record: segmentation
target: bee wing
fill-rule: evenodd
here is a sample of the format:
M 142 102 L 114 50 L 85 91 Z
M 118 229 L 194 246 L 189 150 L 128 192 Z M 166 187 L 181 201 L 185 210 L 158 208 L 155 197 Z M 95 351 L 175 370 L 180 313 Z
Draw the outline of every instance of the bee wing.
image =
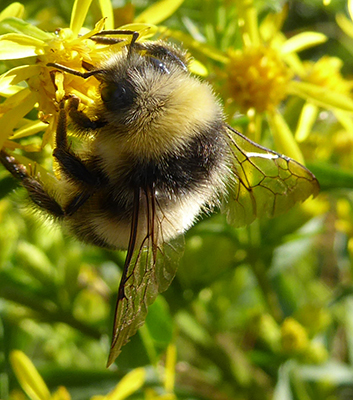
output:
M 274 217 L 289 210 L 295 203 L 304 201 L 311 195 L 316 196 L 319 191 L 319 183 L 313 174 L 301 164 L 292 159 L 254 143 L 239 132 L 229 126 L 225 126 L 227 133 L 233 157 L 231 166 L 234 178 L 230 185 L 227 203 L 224 208 L 227 214 L 228 220 L 233 226 L 238 227 L 250 224 L 256 217 Z
M 145 191 L 139 189 L 135 194 L 130 239 L 122 278 L 120 284 L 115 314 L 112 343 L 107 365 L 109 367 L 120 354 L 121 349 L 145 322 L 148 306 L 154 302 L 157 296 L 168 288 L 175 275 L 182 250 L 182 237 L 164 244 L 160 217 L 161 213 L 157 213 L 158 205 L 153 189 Z M 146 234 L 141 237 L 140 230 L 145 229 Z M 140 218 L 142 207 L 147 209 Z M 140 220 L 146 216 L 146 225 Z

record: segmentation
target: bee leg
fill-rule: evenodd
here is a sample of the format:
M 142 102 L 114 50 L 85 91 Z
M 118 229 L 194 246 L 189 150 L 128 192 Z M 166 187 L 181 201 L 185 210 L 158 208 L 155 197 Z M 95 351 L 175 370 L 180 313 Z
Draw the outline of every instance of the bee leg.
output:
M 96 168 L 94 172 L 89 169 L 81 158 L 71 150 L 67 138 L 67 119 L 66 112 L 64 108 L 64 101 L 60 105 L 60 109 L 58 123 L 56 133 L 56 147 L 53 152 L 54 157 L 58 160 L 61 171 L 70 179 L 85 186 L 86 186 L 87 191 L 92 191 L 93 187 L 96 191 L 96 188 L 101 186 L 102 180 L 102 174 Z M 71 100 L 74 104 L 78 105 L 78 99 L 73 98 Z
M 71 119 L 81 128 L 89 130 L 95 130 L 102 127 L 106 124 L 106 122 L 102 120 L 92 120 L 85 114 L 81 111 L 78 111 L 79 99 L 80 98 L 74 97 L 70 97 L 68 101 L 68 107 L 67 111 Z
M 20 180 L 22 184 L 27 191 L 31 199 L 37 206 L 46 211 L 53 216 L 61 219 L 64 215 L 64 211 L 57 201 L 48 193 L 40 181 L 29 175 L 26 169 L 22 164 L 18 163 L 14 157 L 9 155 L 5 151 L 1 150 L 0 153 L 0 161 L 4 166 L 16 179 Z

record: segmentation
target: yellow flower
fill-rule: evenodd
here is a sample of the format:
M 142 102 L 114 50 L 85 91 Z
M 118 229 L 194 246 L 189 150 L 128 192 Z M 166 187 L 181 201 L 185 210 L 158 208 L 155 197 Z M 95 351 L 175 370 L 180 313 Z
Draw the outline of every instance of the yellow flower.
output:
M 22 352 L 18 350 L 11 351 L 10 358 L 11 364 L 15 374 L 22 388 L 31 400 L 71 400 L 71 396 L 65 387 L 61 386 L 57 391 L 51 394 L 43 379 L 29 358 Z M 140 389 L 145 382 L 146 372 L 143 368 L 138 368 L 133 370 L 124 376 L 111 392 L 106 395 L 93 396 L 90 400 L 123 400 Z
M 286 6 L 278 13 L 269 13 L 259 24 L 257 12 L 253 0 L 237 0 L 235 9 L 237 13 L 238 29 L 241 33 L 241 45 L 228 46 L 223 53 L 218 49 L 212 49 L 208 46 L 203 47 L 192 44 L 197 50 L 225 65 L 223 93 L 226 98 L 227 111 L 231 114 L 240 109 L 249 119 L 247 135 L 257 142 L 261 141 L 261 134 L 263 127 L 263 121 L 267 120 L 278 150 L 303 163 L 303 156 L 297 143 L 298 137 L 301 141 L 307 136 L 317 118 L 317 113 L 313 113 L 312 105 L 340 112 L 353 114 L 353 101 L 350 95 L 351 84 L 338 75 L 339 62 L 333 60 L 323 59 L 319 62 L 309 65 L 302 62 L 297 53 L 303 50 L 327 41 L 326 35 L 315 32 L 302 32 L 287 39 L 281 30 L 287 14 Z M 292 131 L 281 113 L 284 102 L 291 96 L 301 97 L 306 102 L 302 112 L 296 133 L 296 141 Z M 324 85 L 322 81 L 314 81 L 310 75 L 310 67 L 321 77 L 323 76 L 328 63 L 331 68 Z M 224 42 L 232 42 L 226 28 Z M 331 74 L 333 68 L 336 74 Z
M 110 45 L 97 44 L 91 37 L 104 29 L 114 29 L 113 12 L 110 0 L 103 0 L 99 2 L 103 17 L 91 31 L 82 27 L 92 0 L 76 0 L 74 4 L 69 28 L 61 29 L 53 33 L 47 33 L 19 19 L 23 14 L 23 6 L 18 3 L 14 3 L 0 13 L 0 32 L 5 31 L 1 27 L 2 20 L 8 33 L 0 35 L 0 60 L 21 60 L 23 64 L 8 71 L 0 76 L 0 93 L 5 99 L 0 105 L 0 123 L 2 127 L 0 134 L 0 148 L 5 147 L 10 149 L 21 148 L 28 151 L 38 151 L 48 143 L 53 144 L 53 138 L 57 121 L 57 114 L 58 102 L 68 94 L 74 94 L 80 98 L 82 108 L 92 105 L 97 95 L 98 81 L 92 77 L 85 80 L 72 74 L 68 75 L 48 67 L 47 63 L 57 63 L 78 71 L 84 71 L 82 67 L 83 63 L 95 65 L 101 61 L 108 51 L 118 52 L 126 42 L 131 40 L 131 35 L 114 36 L 123 39 L 121 43 Z M 131 30 L 139 32 L 139 39 L 144 39 L 155 32 L 155 27 L 144 22 L 149 21 L 157 23 L 168 17 L 179 7 L 183 0 L 161 0 L 135 18 L 135 23 L 123 26 L 119 30 Z M 14 140 L 35 134 L 44 130 L 45 132 L 41 146 L 31 144 L 22 146 Z M 34 108 L 38 110 L 38 121 L 29 120 L 24 117 Z M 23 80 L 28 84 L 23 87 Z
M 10 361 L 15 374 L 22 388 L 31 400 L 71 400 L 71 396 L 65 387 L 60 386 L 57 391 L 51 394 L 43 379 L 29 358 L 22 352 L 18 350 L 13 350 L 10 355 Z M 125 375 L 114 388 L 107 395 L 94 395 L 90 400 L 124 400 L 142 388 L 146 381 L 146 370 L 143 368 L 136 368 Z M 170 345 L 167 350 L 164 376 L 162 380 L 164 383 L 164 393 L 158 395 L 153 388 L 147 388 L 144 390 L 145 398 L 151 400 L 163 399 L 164 400 L 176 400 L 176 396 L 173 392 L 174 388 L 176 353 L 176 349 L 174 345 Z
M 21 20 L 11 18 L 14 14 L 19 15 L 19 7 L 12 6 L 2 12 L 3 23 L 10 27 L 10 32 L 0 36 L 0 60 L 23 60 L 23 65 L 13 68 L 0 77 L 0 94 L 6 98 L 0 105 L 0 123 L 2 127 L 0 135 L 0 148 L 4 146 L 11 148 L 22 147 L 16 143 L 7 140 L 16 139 L 45 130 L 42 146 L 52 141 L 53 135 L 57 121 L 57 111 L 58 103 L 66 94 L 74 94 L 81 99 L 81 107 L 88 107 L 94 102 L 98 85 L 97 80 L 92 77 L 85 80 L 74 75 L 63 74 L 48 67 L 47 63 L 57 63 L 78 71 L 83 71 L 82 63 L 95 65 L 101 61 L 107 51 L 119 51 L 125 42 L 131 40 L 131 35 L 121 35 L 122 42 L 114 45 L 106 45 L 98 44 L 90 38 L 107 27 L 113 27 L 112 12 L 110 1 L 101 1 L 102 14 L 108 16 L 99 21 L 92 31 L 81 27 L 83 23 L 90 5 L 91 0 L 76 0 L 74 5 L 71 19 L 70 28 L 61 29 L 54 33 L 47 33 Z M 139 23 L 126 26 L 121 29 L 138 31 L 141 38 L 145 37 L 153 31 L 153 26 Z M 25 117 L 35 107 L 38 111 L 39 121 L 29 121 Z M 22 81 L 26 82 L 27 86 L 19 85 Z
M 260 113 L 267 111 L 273 111 L 286 96 L 286 88 L 293 75 L 273 48 L 264 46 L 254 47 L 245 47 L 244 50 L 229 50 L 229 61 L 227 65 L 227 86 L 230 94 L 244 112 L 253 109 Z
M 299 354 L 303 352 L 307 349 L 309 345 L 309 340 L 305 328 L 298 322 L 293 318 L 290 317 L 285 319 L 282 325 L 281 330 L 281 336 L 282 348 L 285 353 L 295 354 Z

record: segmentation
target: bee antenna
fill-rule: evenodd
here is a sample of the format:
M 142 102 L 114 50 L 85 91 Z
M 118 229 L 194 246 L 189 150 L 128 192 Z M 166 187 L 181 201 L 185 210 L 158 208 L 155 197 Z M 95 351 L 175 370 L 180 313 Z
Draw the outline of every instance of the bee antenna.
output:
M 125 30 L 121 29 L 123 30 L 106 30 L 99 32 L 90 38 L 98 43 L 107 44 L 115 44 L 121 42 L 122 39 L 120 39 L 109 37 L 104 37 L 107 35 L 131 35 L 131 40 L 129 44 L 128 51 L 128 57 L 129 57 L 136 42 L 140 34 L 136 31 L 130 30 Z

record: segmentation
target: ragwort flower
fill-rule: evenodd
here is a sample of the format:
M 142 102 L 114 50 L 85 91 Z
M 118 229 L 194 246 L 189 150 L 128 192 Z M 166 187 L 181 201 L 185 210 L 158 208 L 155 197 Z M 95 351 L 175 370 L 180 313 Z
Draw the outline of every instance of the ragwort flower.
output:
M 256 141 L 260 141 L 263 117 L 266 117 L 279 150 L 301 162 L 305 161 L 288 125 L 279 111 L 282 101 L 288 97 L 291 84 L 294 80 L 295 74 L 291 66 L 297 59 L 296 52 L 325 41 L 326 37 L 322 34 L 311 32 L 307 32 L 296 35 L 287 40 L 280 31 L 286 16 L 286 7 L 279 14 L 269 14 L 259 26 L 256 10 L 251 1 L 242 0 L 237 2 L 239 16 L 238 23 L 241 31 L 242 49 L 229 49 L 226 67 L 227 78 L 226 82 L 228 102 L 229 106 L 237 107 L 249 117 L 249 135 Z
M 327 41 L 326 35 L 315 32 L 302 32 L 288 38 L 280 31 L 287 16 L 286 6 L 279 13 L 269 13 L 259 24 L 257 12 L 253 0 L 237 0 L 235 4 L 240 35 L 241 46 L 235 45 L 237 38 L 233 37 L 234 47 L 226 45 L 222 52 L 219 48 L 213 49 L 209 46 L 203 46 L 190 42 L 192 46 L 209 57 L 224 65 L 224 72 L 220 72 L 224 80 L 222 91 L 225 98 L 227 111 L 232 115 L 239 110 L 247 116 L 249 121 L 247 135 L 255 141 L 260 142 L 264 119 L 266 120 L 273 135 L 278 150 L 303 163 L 303 156 L 297 142 L 303 140 L 308 134 L 318 116 L 318 107 L 313 110 L 314 106 L 332 110 L 341 116 L 340 112 L 353 114 L 353 102 L 350 96 L 350 82 L 338 78 L 337 69 L 332 74 L 332 69 L 335 63 L 324 59 L 316 63 L 303 63 L 297 53 L 303 50 Z M 291 95 L 304 100 L 304 104 L 295 136 L 282 114 L 283 106 Z M 326 67 L 325 62 L 331 65 L 330 80 L 313 81 L 309 70 L 315 65 L 315 72 L 322 77 Z M 224 39 L 220 42 L 232 43 L 232 37 L 225 28 Z M 338 80 L 340 85 L 332 84 L 335 75 Z

